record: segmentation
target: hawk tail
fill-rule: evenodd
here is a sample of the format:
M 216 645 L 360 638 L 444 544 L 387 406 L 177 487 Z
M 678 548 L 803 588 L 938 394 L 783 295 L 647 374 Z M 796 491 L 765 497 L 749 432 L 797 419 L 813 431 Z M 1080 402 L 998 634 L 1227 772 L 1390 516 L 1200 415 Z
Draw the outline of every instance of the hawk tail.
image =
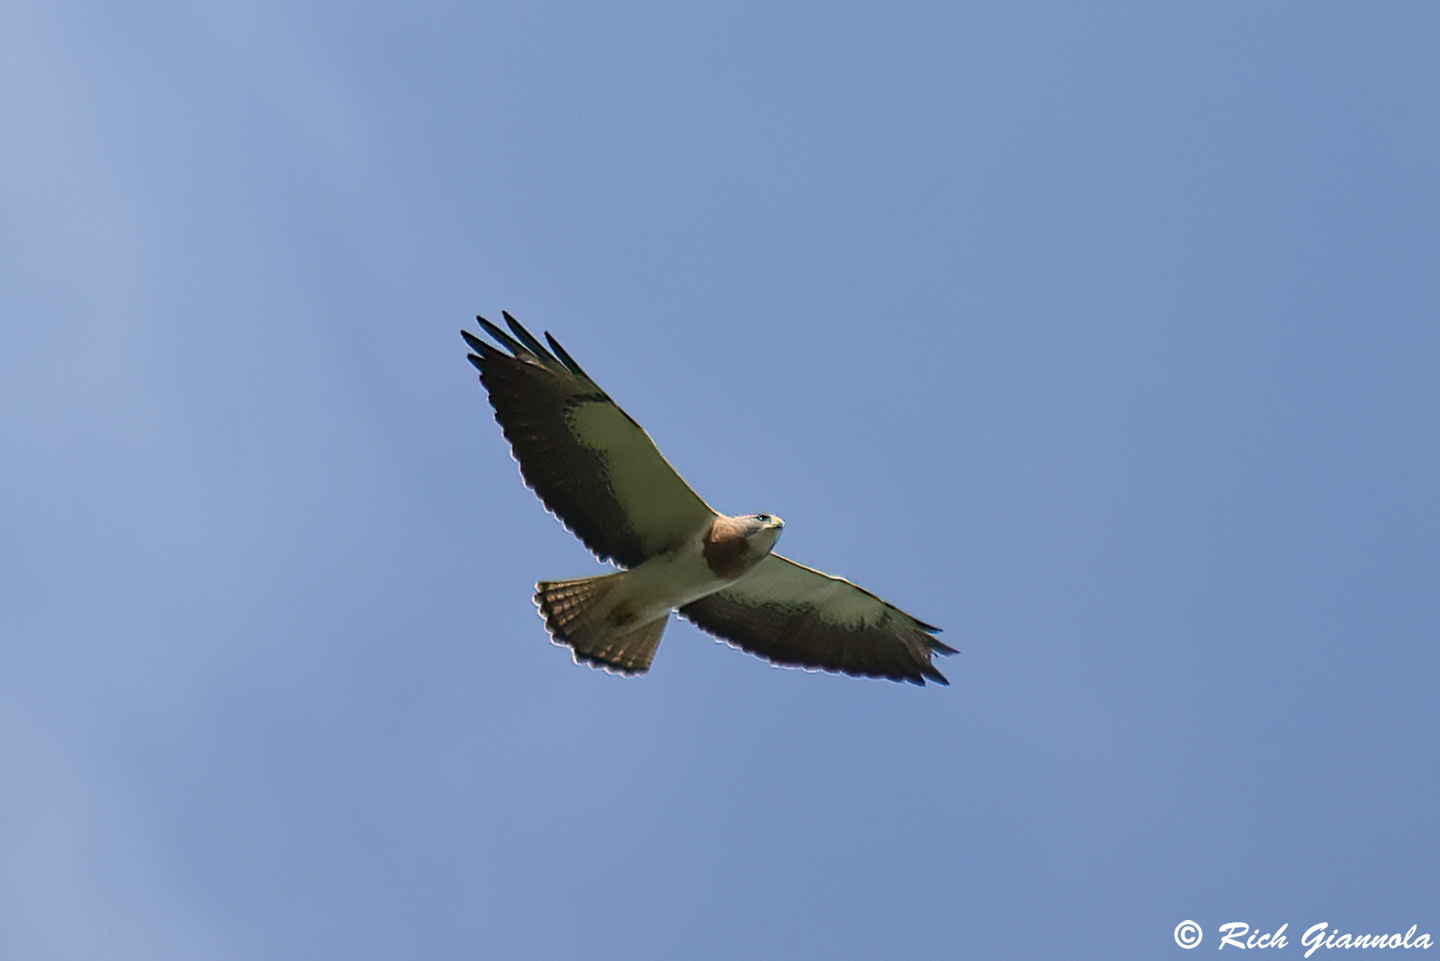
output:
M 656 620 L 636 624 L 634 615 L 626 612 L 622 588 L 626 571 L 587 578 L 538 583 L 534 597 L 553 640 L 571 647 L 577 661 L 629 675 L 640 674 L 648 671 L 668 620 L 668 614 Z

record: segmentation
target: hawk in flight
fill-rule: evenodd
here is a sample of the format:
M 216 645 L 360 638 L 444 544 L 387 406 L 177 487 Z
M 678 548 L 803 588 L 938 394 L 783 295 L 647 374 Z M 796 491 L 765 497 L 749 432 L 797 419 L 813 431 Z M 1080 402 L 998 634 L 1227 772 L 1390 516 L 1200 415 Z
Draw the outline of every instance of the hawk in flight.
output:
M 732 645 L 779 664 L 913 682 L 948 682 L 932 664 L 932 655 L 955 653 L 933 635 L 939 631 L 847 581 L 795 563 L 771 551 L 785 524 L 769 513 L 728 517 L 710 508 L 671 467 L 642 428 L 615 404 L 547 332 L 548 349 L 506 312 L 508 332 L 482 318 L 476 318 L 494 345 L 462 330 L 475 367 L 525 481 L 551 511 L 598 556 L 624 570 L 581 579 L 539 582 L 534 598 L 554 641 L 571 647 L 576 660 L 625 674 L 644 673 L 651 663 L 672 610 Z

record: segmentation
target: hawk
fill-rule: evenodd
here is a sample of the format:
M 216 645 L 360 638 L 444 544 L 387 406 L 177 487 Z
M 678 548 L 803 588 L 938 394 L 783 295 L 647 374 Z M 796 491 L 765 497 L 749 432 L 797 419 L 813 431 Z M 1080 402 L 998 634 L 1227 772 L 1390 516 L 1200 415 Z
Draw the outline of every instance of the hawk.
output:
M 648 435 L 583 370 L 547 331 L 548 348 L 505 312 L 509 333 L 482 317 L 477 320 L 494 345 L 462 329 L 474 365 L 524 480 L 550 511 L 596 555 L 623 570 L 580 579 L 539 582 L 534 598 L 554 643 L 570 646 L 577 661 L 628 675 L 648 671 L 672 610 L 723 641 L 778 664 L 904 681 L 949 683 L 932 664 L 932 655 L 956 652 L 933 636 L 940 631 L 846 580 L 798 564 L 772 551 L 785 523 L 771 514 L 727 516 L 709 507 L 666 461 Z

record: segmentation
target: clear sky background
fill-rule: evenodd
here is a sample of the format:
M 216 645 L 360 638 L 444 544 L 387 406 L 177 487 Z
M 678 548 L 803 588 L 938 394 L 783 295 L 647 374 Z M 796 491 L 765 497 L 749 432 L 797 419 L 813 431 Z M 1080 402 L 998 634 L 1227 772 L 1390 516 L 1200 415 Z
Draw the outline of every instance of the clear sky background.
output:
M 1184 957 L 1171 932 L 1194 918 L 1212 951 L 1227 920 L 1298 934 L 1318 921 L 1355 932 L 1440 931 L 1440 694 L 1440 8 L 1428 3 L 620 4 L 8 1 L 0 11 L 0 958 L 13 959 L 768 959 Z M 626 680 L 578 666 L 547 640 L 529 599 L 534 581 L 600 569 L 521 484 L 456 331 L 503 308 L 558 338 L 718 509 L 783 515 L 783 553 L 858 582 L 946 631 L 948 689 L 779 670 L 674 622 L 649 676 Z

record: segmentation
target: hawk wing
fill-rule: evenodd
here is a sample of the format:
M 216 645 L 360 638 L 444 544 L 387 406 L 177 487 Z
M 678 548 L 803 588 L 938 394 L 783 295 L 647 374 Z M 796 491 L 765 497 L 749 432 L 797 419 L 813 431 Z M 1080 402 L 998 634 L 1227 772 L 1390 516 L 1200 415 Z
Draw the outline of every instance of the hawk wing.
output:
M 548 350 L 506 312 L 510 334 L 480 317 L 479 323 L 504 351 L 463 330 L 462 335 L 473 352 L 467 357 L 476 368 L 526 483 L 545 505 L 599 557 L 629 568 L 681 544 L 717 516 L 664 459 L 644 430 L 611 400 L 547 332 Z
M 933 636 L 939 629 L 923 623 L 846 580 L 805 567 L 773 553 L 730 587 L 684 606 L 678 612 L 704 630 L 775 663 L 908 681 L 923 685 L 926 678 L 945 685 L 949 682 L 931 664 L 932 653 L 956 653 Z

